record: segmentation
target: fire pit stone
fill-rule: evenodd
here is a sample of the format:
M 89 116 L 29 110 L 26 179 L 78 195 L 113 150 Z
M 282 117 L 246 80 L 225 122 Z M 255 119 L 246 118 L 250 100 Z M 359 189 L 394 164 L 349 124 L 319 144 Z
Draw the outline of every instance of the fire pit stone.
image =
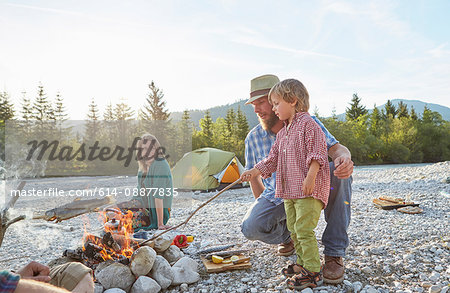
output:
M 158 283 L 154 280 L 146 276 L 140 276 L 133 285 L 131 290 L 130 293 L 155 293 L 160 292 L 161 288 Z
M 118 263 L 114 263 L 102 269 L 96 276 L 96 277 L 105 289 L 115 288 L 119 288 L 127 292 L 131 287 L 135 280 L 135 276 L 132 273 L 128 266 Z
M 162 253 L 168 249 L 171 245 L 173 241 L 173 236 L 170 234 L 164 234 L 157 238 L 154 242 L 154 248 L 157 253 Z
M 171 264 L 175 263 L 177 261 L 184 256 L 184 254 L 177 246 L 173 245 L 172 245 L 163 253 L 163 257 Z
M 200 281 L 200 276 L 198 272 L 198 266 L 197 262 L 187 257 L 184 257 L 172 266 L 172 270 L 174 273 L 174 278 L 171 285 L 180 285 L 184 283 L 191 284 Z
M 155 262 L 151 271 L 148 275 L 148 276 L 152 278 L 160 285 L 162 289 L 166 289 L 171 285 L 174 278 L 174 274 L 170 265 L 168 261 L 163 257 L 159 255 L 156 258 Z
M 144 276 L 148 274 L 151 270 L 154 264 L 155 260 L 157 254 L 156 254 L 155 250 L 147 246 L 143 246 L 134 251 L 133 255 L 132 255 L 130 264 L 130 268 L 133 274 L 137 277 Z
M 125 291 L 119 288 L 112 288 L 110 289 L 109 289 L 103 292 L 103 291 L 101 292 L 106 293 L 126 293 Z M 95 291 L 94 293 L 96 293 Z

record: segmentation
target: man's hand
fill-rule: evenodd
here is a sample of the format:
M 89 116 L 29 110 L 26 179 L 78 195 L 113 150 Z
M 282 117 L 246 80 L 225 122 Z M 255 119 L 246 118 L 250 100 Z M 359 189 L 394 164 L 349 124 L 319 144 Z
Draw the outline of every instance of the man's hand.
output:
M 49 267 L 39 263 L 32 261 L 27 265 L 16 272 L 24 279 L 29 279 L 44 282 L 48 282 L 52 279 L 49 277 L 50 271 Z
M 257 169 L 255 168 L 251 168 L 253 169 L 245 171 L 241 174 L 241 179 L 243 182 L 248 181 L 249 181 L 257 176 L 261 175 L 261 172 Z
M 349 178 L 352 175 L 354 162 L 347 156 L 339 156 L 333 160 L 335 167 L 334 174 L 337 178 L 341 179 L 345 179 Z
M 341 179 L 345 179 L 349 178 L 352 174 L 353 170 L 353 163 L 351 159 L 351 154 L 349 150 L 344 146 L 338 143 L 337 143 L 328 150 L 328 154 L 334 162 L 335 168 L 334 174 L 337 178 Z

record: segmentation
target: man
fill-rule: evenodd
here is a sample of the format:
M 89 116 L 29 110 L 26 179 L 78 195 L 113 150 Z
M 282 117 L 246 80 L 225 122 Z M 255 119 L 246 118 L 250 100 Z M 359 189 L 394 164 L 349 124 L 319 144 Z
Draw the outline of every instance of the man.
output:
M 332 161 L 330 162 L 331 182 L 330 194 L 328 204 L 324 211 L 327 226 L 322 236 L 322 241 L 324 245 L 325 263 L 323 270 L 323 278 L 325 282 L 334 284 L 342 282 L 344 278 L 344 266 L 342 258 L 349 243 L 347 230 L 350 220 L 351 185 L 352 181 L 353 164 L 349 150 L 334 138 L 317 118 L 312 116 L 316 123 L 321 127 L 325 134 L 327 142 L 328 154 Z M 250 185 L 255 201 L 243 219 L 241 230 L 246 238 L 252 240 L 259 240 L 268 244 L 278 244 L 278 254 L 287 256 L 293 254 L 295 249 L 286 226 L 286 217 L 283 202 L 280 198 L 275 198 L 275 173 L 270 177 L 264 180 L 260 176 L 250 180 Z M 252 104 L 257 115 L 260 123 L 249 132 L 245 141 L 245 147 L 246 169 L 248 170 L 268 155 L 278 132 L 285 125 L 278 118 L 272 110 L 272 106 L 268 101 L 268 94 L 272 86 L 280 81 L 276 75 L 263 75 L 252 80 L 250 98 L 245 104 Z
M 55 293 L 70 292 L 66 290 L 79 293 L 90 293 L 94 292 L 94 283 L 91 274 L 92 271 L 81 263 L 73 262 L 57 266 L 51 269 L 49 267 L 33 261 L 21 269 L 15 274 L 4 271 L 0 271 L 0 292 L 11 293 L 31 293 L 35 292 L 44 293 Z

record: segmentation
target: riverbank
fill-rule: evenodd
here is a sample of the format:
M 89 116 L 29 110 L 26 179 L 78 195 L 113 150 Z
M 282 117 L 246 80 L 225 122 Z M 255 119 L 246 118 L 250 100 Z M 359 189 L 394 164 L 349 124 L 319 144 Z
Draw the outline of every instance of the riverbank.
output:
M 374 168 L 356 168 L 353 176 L 352 221 L 349 230 L 350 243 L 345 260 L 346 270 L 345 284 L 322 286 L 317 292 L 349 292 L 350 288 L 366 292 L 428 292 L 430 285 L 439 292 L 449 284 L 450 268 L 449 197 L 450 185 L 444 182 L 450 174 L 450 161 L 427 165 L 384 169 Z M 204 247 L 209 244 L 238 243 L 251 250 L 252 270 L 235 271 L 218 274 L 207 274 L 201 265 L 202 280 L 188 287 L 190 292 L 287 292 L 280 269 L 295 260 L 295 256 L 281 257 L 275 255 L 276 246 L 244 239 L 240 231 L 240 221 L 253 201 L 249 187 L 227 191 L 196 214 L 182 231 L 196 236 L 192 246 L 185 252 L 200 262 L 195 252 L 197 248 Z M 71 219 L 58 224 L 27 220 L 15 224 L 9 228 L 0 252 L 0 259 L 17 258 L 0 264 L 4 269 L 16 269 L 32 260 L 45 263 L 62 255 L 64 249 L 78 247 L 83 234 L 83 224 L 87 230 L 101 228 L 96 214 Z M 135 177 L 108 177 L 94 178 L 84 177 L 71 180 L 58 178 L 29 181 L 25 188 L 39 188 L 44 184 L 58 186 L 66 191 L 71 189 L 115 188 L 122 190 L 135 187 Z M 383 196 L 408 197 L 425 210 L 422 214 L 414 215 L 403 214 L 394 210 L 388 211 L 377 209 L 372 203 L 372 198 Z M 176 199 L 170 224 L 174 225 L 182 221 L 199 205 L 216 193 L 203 193 L 197 194 L 185 192 Z M 55 198 L 44 201 L 39 198 L 20 198 L 16 205 L 15 213 L 29 215 L 33 209 L 44 210 L 73 199 L 67 198 Z M 322 215 L 315 234 L 319 240 L 326 224 Z M 179 287 L 171 288 L 167 292 L 179 292 Z M 126 200 L 123 195 L 116 200 Z M 321 253 L 324 247 L 319 244 Z

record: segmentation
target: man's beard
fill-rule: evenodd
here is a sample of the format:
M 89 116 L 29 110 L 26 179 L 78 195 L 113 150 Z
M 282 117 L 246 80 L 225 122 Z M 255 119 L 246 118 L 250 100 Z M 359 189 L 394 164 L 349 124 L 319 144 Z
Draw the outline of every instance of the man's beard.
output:
M 279 121 L 279 119 L 274 112 L 271 112 L 270 116 L 264 120 L 259 117 L 258 118 L 260 123 L 264 130 L 269 131 L 271 131 L 272 127 Z

